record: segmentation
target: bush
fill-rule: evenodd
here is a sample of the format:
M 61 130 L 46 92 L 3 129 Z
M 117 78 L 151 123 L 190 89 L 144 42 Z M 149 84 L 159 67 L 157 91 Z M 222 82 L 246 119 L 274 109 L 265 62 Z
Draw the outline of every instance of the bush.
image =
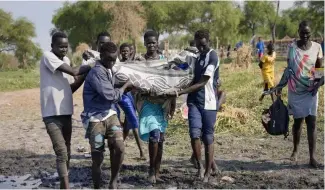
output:
M 227 64 L 232 63 L 233 59 L 232 61 L 232 58 L 228 57 L 230 58 L 225 58 L 222 63 Z
M 7 53 L 0 53 L 0 70 L 14 70 L 18 69 L 19 64 L 18 60 L 14 55 Z

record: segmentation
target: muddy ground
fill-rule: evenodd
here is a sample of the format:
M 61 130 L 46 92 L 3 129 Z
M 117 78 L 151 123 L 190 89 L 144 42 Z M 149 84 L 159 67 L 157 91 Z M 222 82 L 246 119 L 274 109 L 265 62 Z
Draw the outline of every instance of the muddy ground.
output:
M 285 140 L 281 137 L 272 137 L 265 135 L 258 137 L 253 137 L 216 134 L 215 158 L 221 173 L 211 178 L 209 184 L 204 184 L 194 178 L 195 172 L 188 160 L 191 154 L 189 139 L 186 134 L 180 134 L 182 138 L 174 134 L 168 134 L 168 129 L 162 166 L 162 178 L 167 182 L 158 184 L 153 186 L 147 182 L 148 161 L 138 160 L 139 154 L 134 140 L 131 136 L 126 143 L 126 154 L 120 177 L 120 188 L 211 188 L 324 188 L 324 168 L 312 169 L 308 167 L 308 154 L 307 139 L 305 133 L 301 139 L 300 153 L 297 162 L 293 162 L 288 159 L 292 149 L 292 136 Z M 0 176 L 22 176 L 30 173 L 32 178 L 41 180 L 40 188 L 58 188 L 58 180 L 55 174 L 56 170 L 55 159 L 50 140 L 46 132 L 44 125 L 41 120 L 39 100 L 39 88 L 19 91 L 0 93 Z M 84 157 L 83 153 L 77 152 L 77 146 L 84 146 L 89 151 L 88 141 L 83 137 L 85 132 L 80 122 L 80 115 L 82 108 L 81 89 L 74 96 L 75 113 L 73 117 L 72 154 L 70 173 L 70 181 L 73 188 L 91 188 L 92 184 L 90 168 L 92 160 Z M 324 163 L 324 134 L 320 131 L 317 142 L 317 158 L 319 162 Z M 107 149 L 103 169 L 104 188 L 108 188 L 108 184 L 110 173 L 109 152 Z M 234 183 L 221 181 L 223 176 L 228 176 L 234 179 Z M 147 157 L 147 144 L 143 143 L 144 150 Z M 4 188 L 4 182 L 0 180 L 0 187 Z

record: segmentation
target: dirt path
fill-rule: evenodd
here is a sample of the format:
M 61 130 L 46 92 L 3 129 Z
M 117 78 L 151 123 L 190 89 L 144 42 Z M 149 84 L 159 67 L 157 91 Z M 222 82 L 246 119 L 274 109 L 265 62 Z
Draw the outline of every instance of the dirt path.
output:
M 292 137 L 285 140 L 281 137 L 272 137 L 268 136 L 256 138 L 250 137 L 240 137 L 228 135 L 216 135 L 215 151 L 217 163 L 222 173 L 212 178 L 210 184 L 203 184 L 194 178 L 195 172 L 188 160 L 191 154 L 191 149 L 189 145 L 189 138 L 185 134 L 183 139 L 173 135 L 168 135 L 168 129 L 165 146 L 165 152 L 162 165 L 162 178 L 167 182 L 152 186 L 146 182 L 148 162 L 136 160 L 139 155 L 133 137 L 127 141 L 126 154 L 121 176 L 121 188 L 324 188 L 324 169 L 310 169 L 307 164 L 308 158 L 307 139 L 305 135 L 301 139 L 299 162 L 292 162 L 287 159 L 290 155 L 292 146 Z M 55 172 L 55 158 L 48 135 L 41 120 L 39 100 L 39 88 L 19 91 L 0 93 L 0 175 L 10 176 L 31 174 L 34 179 L 42 179 L 41 188 L 58 188 L 58 179 L 52 176 Z M 74 96 L 74 103 L 75 113 L 73 117 L 72 156 L 70 174 L 70 178 L 73 188 L 91 188 L 91 179 L 90 170 L 91 160 L 86 158 L 82 154 L 77 152 L 77 146 L 84 146 L 89 150 L 88 142 L 84 137 L 84 130 L 80 122 L 80 115 L 82 109 L 81 89 Z M 324 135 L 320 133 L 317 142 L 317 159 L 323 163 L 324 153 L 323 147 L 324 143 Z M 109 153 L 107 150 L 103 170 L 104 187 L 108 188 L 109 172 L 109 162 L 108 157 Z M 234 179 L 233 183 L 220 181 L 223 176 L 228 176 Z M 147 145 L 143 144 L 146 156 L 147 154 Z M 0 189 L 2 183 L 0 179 Z

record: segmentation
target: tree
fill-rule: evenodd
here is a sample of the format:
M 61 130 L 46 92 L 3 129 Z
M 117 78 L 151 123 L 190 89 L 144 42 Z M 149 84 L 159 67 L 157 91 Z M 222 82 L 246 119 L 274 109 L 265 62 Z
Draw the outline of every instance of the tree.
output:
M 91 1 L 77 1 L 79 2 L 72 3 L 66 2 L 63 7 L 59 9 L 53 17 L 52 22 L 56 28 L 67 33 L 68 35 L 70 46 L 74 50 L 80 42 L 85 42 L 91 47 L 95 45 L 96 38 L 99 32 L 108 31 L 113 21 L 113 15 L 106 10 L 103 5 L 104 2 L 98 1 L 99 2 Z
M 9 52 L 11 51 L 15 53 L 15 57 L 19 60 L 20 67 L 25 68 L 28 66 L 33 66 L 40 58 L 42 53 L 38 45 L 34 44 L 31 39 L 36 36 L 35 31 L 34 25 L 29 21 L 25 18 L 19 18 L 15 20 L 13 19 L 11 14 L 4 11 L 0 9 L 0 23 L 1 21 L 0 30 L 0 52 Z
M 324 26 L 324 2 L 314 1 L 307 1 L 309 2 L 301 1 L 297 1 L 296 3 L 295 1 L 295 6 L 282 12 L 282 16 L 279 23 L 277 31 L 278 35 L 279 38 L 283 38 L 285 35 L 289 35 L 291 37 L 297 37 L 298 26 L 301 21 L 303 20 L 307 20 L 311 21 L 312 25 L 312 28 L 313 36 L 316 37 L 319 35 L 323 36 Z
M 301 9 L 305 9 L 307 13 L 304 18 L 303 20 L 308 20 L 312 22 L 312 31 L 315 36 L 319 34 L 323 35 L 324 33 L 324 1 L 298 1 L 294 3 L 296 7 Z M 303 7 L 307 5 L 307 8 Z
M 220 44 L 227 44 L 230 42 L 235 42 L 236 38 L 238 34 L 238 26 L 240 22 L 241 18 L 241 14 L 240 9 L 231 2 L 220 2 L 213 1 L 215 2 L 201 2 L 201 12 L 198 17 L 194 17 L 191 21 L 187 23 L 188 29 L 189 32 L 193 33 L 199 29 L 208 29 L 210 33 L 210 39 L 214 47 L 218 46 L 217 45 L 217 37 Z
M 144 9 L 140 2 L 104 2 L 104 9 L 109 12 L 113 15 L 113 21 L 110 27 L 110 29 L 113 41 L 119 44 L 120 43 L 127 40 L 131 41 L 136 39 L 141 36 L 145 27 L 146 23 L 143 17 Z
M 167 30 L 168 20 L 170 20 L 170 16 L 168 14 L 168 5 L 167 7 L 166 3 L 171 3 L 169 2 L 147 1 L 143 1 L 142 4 L 145 10 L 142 15 L 146 20 L 146 27 L 149 29 L 155 30 L 158 34 L 158 36 Z
M 276 26 L 279 13 L 279 9 L 280 1 L 278 0 L 276 2 L 275 0 L 276 8 L 272 2 L 268 2 L 267 6 L 265 7 L 266 9 L 265 8 L 266 19 L 267 17 L 269 27 L 271 32 L 272 40 L 273 44 L 275 42 L 276 34 Z M 273 10 L 276 9 L 276 11 Z M 269 11 L 272 10 L 274 11 Z
M 82 42 L 87 43 L 90 47 L 94 47 L 97 36 L 100 32 L 107 31 L 112 35 L 112 40 L 117 43 L 132 38 L 137 38 L 143 31 L 145 24 L 145 20 L 141 15 L 143 12 L 143 6 L 138 2 L 108 2 L 96 1 L 98 2 L 90 1 L 80 1 L 73 3 L 65 3 L 63 7 L 59 9 L 52 19 L 52 21 L 56 28 L 52 29 L 49 34 L 53 34 L 57 30 L 65 31 L 68 35 L 70 45 L 73 50 Z
M 248 29 L 249 31 L 250 29 L 253 37 L 255 35 L 258 28 L 258 27 L 263 26 L 266 22 L 266 15 L 267 9 L 266 11 L 266 6 L 269 7 L 268 4 L 268 2 L 262 1 L 245 1 L 244 3 L 244 7 L 243 12 L 244 16 L 241 22 L 242 28 L 242 32 L 246 31 Z
M 296 37 L 297 33 L 297 23 L 291 20 L 292 19 L 288 16 L 287 11 L 287 10 L 283 12 L 281 18 L 280 18 L 276 28 L 276 37 L 279 39 L 281 39 L 287 35 L 291 37 Z
M 209 29 L 212 43 L 216 47 L 216 39 L 217 37 L 224 43 L 234 40 L 238 32 L 238 26 L 241 16 L 240 10 L 233 2 L 203 2 L 205 1 L 197 2 L 183 1 L 171 2 L 147 2 L 143 3 L 147 14 L 147 27 L 155 30 L 159 33 L 166 32 L 170 33 L 177 32 L 188 32 L 193 36 L 194 32 L 200 29 Z

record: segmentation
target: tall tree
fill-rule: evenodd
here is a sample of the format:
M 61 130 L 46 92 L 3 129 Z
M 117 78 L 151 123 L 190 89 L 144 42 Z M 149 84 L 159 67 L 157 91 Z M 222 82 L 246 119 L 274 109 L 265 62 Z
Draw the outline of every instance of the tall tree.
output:
M 231 2 L 221 1 L 223 2 L 202 2 L 201 8 L 202 8 L 201 14 L 197 17 L 193 18 L 188 24 L 188 30 L 193 33 L 200 28 L 204 28 L 210 30 L 210 38 L 215 48 L 217 45 L 217 37 L 220 44 L 226 44 L 230 42 L 234 42 L 238 33 L 238 26 L 240 22 L 241 18 L 241 14 L 240 9 Z
M 221 42 L 226 43 L 234 39 L 238 33 L 238 25 L 241 17 L 241 13 L 239 8 L 235 4 L 231 2 L 203 2 L 205 1 L 197 2 L 184 2 L 181 1 L 177 2 L 164 2 L 164 4 L 160 4 L 159 9 L 165 11 L 166 16 L 163 16 L 164 19 L 159 23 L 155 23 L 159 26 L 164 26 L 162 31 L 166 31 L 170 33 L 175 32 L 173 31 L 188 32 L 193 35 L 195 31 L 202 28 L 210 30 L 210 37 L 214 46 L 216 46 L 216 38 L 218 37 Z
M 168 6 L 165 4 L 170 2 L 149 1 L 142 1 L 142 4 L 145 10 L 142 15 L 146 18 L 146 27 L 149 29 L 155 30 L 158 34 L 158 36 L 164 32 L 165 32 L 168 24 L 168 21 L 170 17 L 168 14 Z
M 283 11 L 281 18 L 279 18 L 279 21 L 276 28 L 276 36 L 278 39 L 282 39 L 284 37 L 288 35 L 290 37 L 296 37 L 297 33 L 297 22 L 292 21 L 290 17 L 288 16 L 287 11 Z
M 15 52 L 15 56 L 19 61 L 20 67 L 25 68 L 28 66 L 33 66 L 39 59 L 42 53 L 38 45 L 33 43 L 32 38 L 36 36 L 34 25 L 29 21 L 25 18 L 19 18 L 15 20 L 13 19 L 11 14 L 4 11 L 0 9 L 0 23 L 1 21 L 0 30 L 0 52 L 6 52 L 10 51 Z
M 78 44 L 82 42 L 86 43 L 92 48 L 95 44 L 96 38 L 99 32 L 108 31 L 112 36 L 112 40 L 117 43 L 132 38 L 138 38 L 143 31 L 145 24 L 145 20 L 141 15 L 143 12 L 143 6 L 138 2 L 108 2 L 96 1 L 98 2 L 90 1 L 80 1 L 73 3 L 65 3 L 63 7 L 59 9 L 53 17 L 52 21 L 56 28 L 51 30 L 50 33 L 53 33 L 56 29 L 64 31 L 68 34 L 70 45 L 74 51 Z
M 277 21 L 279 14 L 279 9 L 280 1 L 278 0 L 274 2 L 268 2 L 267 6 L 265 7 L 266 9 L 265 8 L 266 19 L 267 17 L 269 27 L 271 32 L 272 40 L 273 44 L 275 42 L 276 34 L 276 27 Z M 276 6 L 273 5 L 276 4 Z M 276 9 L 276 11 L 273 10 Z M 271 11 L 272 10 L 274 11 Z
M 293 11 L 296 9 L 305 10 L 306 13 L 305 13 L 303 18 L 299 19 L 299 22 L 303 20 L 308 20 L 312 22 L 313 31 L 312 29 L 312 31 L 314 36 L 321 35 L 323 36 L 324 34 L 324 1 L 296 1 L 295 3 L 295 7 L 293 10 Z
M 104 8 L 107 12 L 111 12 L 113 17 L 113 21 L 110 27 L 110 31 L 113 39 L 116 43 L 120 43 L 127 40 L 131 41 L 139 38 L 142 34 L 146 24 L 144 17 L 143 18 L 144 9 L 140 2 L 104 2 Z
M 84 42 L 93 47 L 96 40 L 97 34 L 104 31 L 108 31 L 113 21 L 113 15 L 109 12 L 103 6 L 104 2 L 98 1 L 99 2 L 91 1 L 77 1 L 79 2 L 72 3 L 66 2 L 63 7 L 59 9 L 53 17 L 52 22 L 57 29 L 64 31 L 68 34 L 70 46 L 74 50 L 80 42 Z
M 266 22 L 266 11 L 268 6 L 268 2 L 262 1 L 245 1 L 244 4 L 243 12 L 244 16 L 242 21 L 241 22 L 241 26 L 242 24 L 244 30 L 250 30 L 253 37 L 256 34 L 258 27 L 263 26 Z

